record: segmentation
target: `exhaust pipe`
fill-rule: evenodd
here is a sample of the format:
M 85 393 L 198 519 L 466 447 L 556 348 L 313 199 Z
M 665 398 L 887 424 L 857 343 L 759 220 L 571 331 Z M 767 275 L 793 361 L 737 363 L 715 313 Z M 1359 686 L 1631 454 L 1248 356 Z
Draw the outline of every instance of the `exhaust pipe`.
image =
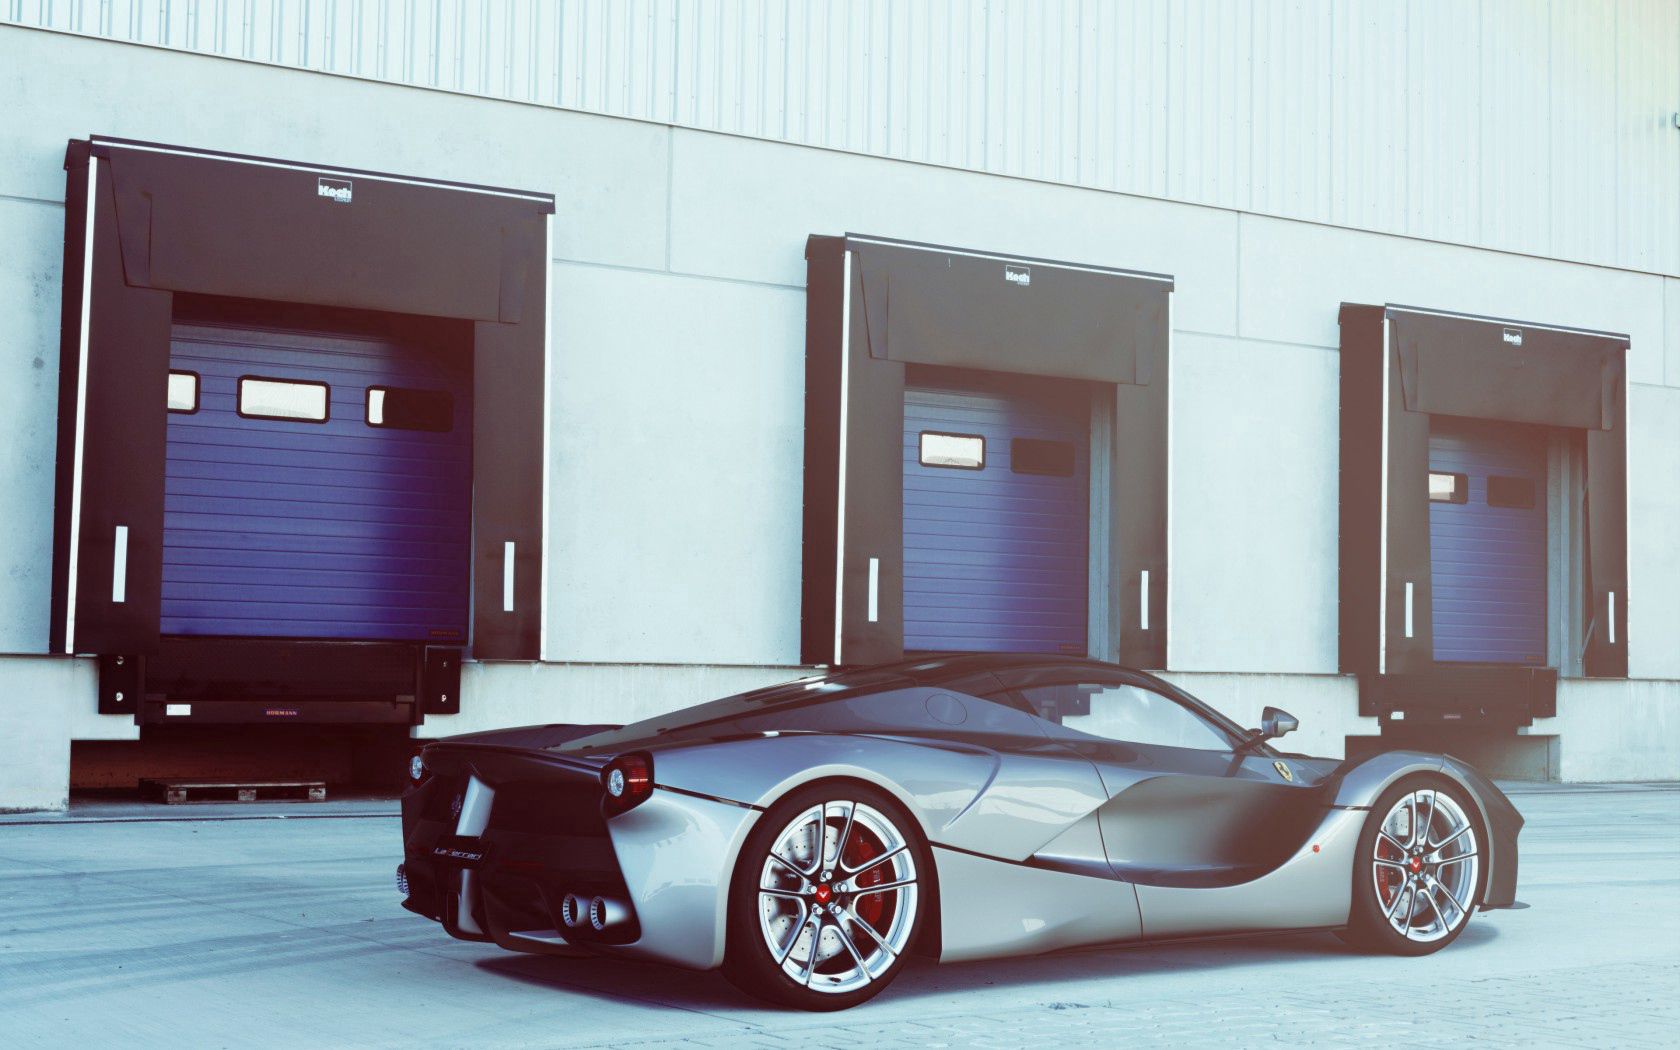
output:
M 563 899 L 561 916 L 565 926 L 569 928 L 576 928 L 586 924 L 589 920 L 590 902 L 587 898 L 581 897 L 574 893 L 567 893 Z
M 628 909 L 624 902 L 596 895 L 590 903 L 588 914 L 589 922 L 597 932 L 602 932 L 613 926 L 620 924 L 628 918 Z

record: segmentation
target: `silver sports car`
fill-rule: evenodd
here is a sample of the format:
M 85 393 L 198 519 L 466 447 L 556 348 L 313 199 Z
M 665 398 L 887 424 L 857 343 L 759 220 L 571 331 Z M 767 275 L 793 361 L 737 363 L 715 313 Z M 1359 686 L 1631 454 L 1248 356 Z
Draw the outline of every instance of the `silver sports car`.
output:
M 742 989 L 779 1003 L 812 1009 L 846 1008 L 879 993 L 913 953 L 947 961 L 1037 953 L 1070 947 L 1245 931 L 1326 928 L 1367 949 L 1419 956 L 1442 948 L 1461 934 L 1473 911 L 1513 904 L 1521 816 L 1493 783 L 1461 761 L 1442 755 L 1395 751 L 1341 762 L 1278 752 L 1267 742 L 1297 727 L 1293 717 L 1268 707 L 1259 729 L 1245 730 L 1173 685 L 1145 673 L 1083 659 L 974 654 L 832 673 L 726 698 L 625 727 L 552 725 L 461 736 L 428 745 L 412 766 L 414 784 L 403 800 L 404 864 L 397 870 L 406 908 L 441 923 L 451 935 L 528 953 L 604 952 L 723 972 Z

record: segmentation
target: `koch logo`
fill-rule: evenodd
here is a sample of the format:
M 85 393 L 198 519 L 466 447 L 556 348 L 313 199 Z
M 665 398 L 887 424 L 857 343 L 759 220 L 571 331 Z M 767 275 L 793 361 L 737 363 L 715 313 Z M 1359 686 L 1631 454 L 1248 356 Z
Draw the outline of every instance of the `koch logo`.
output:
M 317 193 L 319 197 L 328 198 L 340 203 L 352 203 L 352 181 L 324 178 L 318 178 L 318 186 Z
M 1030 286 L 1031 282 L 1030 268 L 1025 266 L 1005 265 L 1005 279 L 1009 282 L 1023 287 Z
M 1521 329 L 1508 327 L 1503 329 L 1502 336 L 1503 342 L 1514 347 L 1521 347 L 1523 343 L 1523 334 Z

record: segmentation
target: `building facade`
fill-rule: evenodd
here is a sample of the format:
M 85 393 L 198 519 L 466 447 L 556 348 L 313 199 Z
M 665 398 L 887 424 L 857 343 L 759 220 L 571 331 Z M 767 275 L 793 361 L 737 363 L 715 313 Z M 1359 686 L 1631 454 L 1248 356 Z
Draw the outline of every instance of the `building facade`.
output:
M 1680 14 L 1668 3 L 1408 5 L 1377 16 L 1334 3 L 1282 13 L 1197 4 L 699 5 L 252 3 L 1 6 L 0 206 L 5 438 L 0 456 L 0 809 L 63 806 L 77 761 L 170 735 L 188 749 L 293 724 L 368 726 L 420 738 L 525 722 L 621 722 L 826 666 L 959 648 L 1082 652 L 1156 669 L 1250 724 L 1269 703 L 1300 716 L 1299 749 L 1323 753 L 1428 743 L 1511 773 L 1570 780 L 1673 778 L 1680 762 Z

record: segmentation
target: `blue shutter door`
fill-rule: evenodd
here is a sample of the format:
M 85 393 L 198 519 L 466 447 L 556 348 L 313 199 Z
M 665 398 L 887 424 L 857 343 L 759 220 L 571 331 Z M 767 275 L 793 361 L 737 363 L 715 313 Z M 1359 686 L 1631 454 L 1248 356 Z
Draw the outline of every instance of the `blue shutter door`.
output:
M 467 626 L 471 472 L 470 363 L 371 339 L 178 325 L 172 341 L 171 368 L 200 374 L 198 412 L 168 414 L 162 621 L 164 634 L 332 639 L 464 641 Z M 249 375 L 330 385 L 330 418 L 326 423 L 241 417 L 237 412 L 239 379 Z M 365 400 L 369 386 L 448 391 L 453 395 L 453 426 L 445 433 L 368 426 Z
M 904 416 L 904 644 L 907 651 L 1006 651 L 1086 654 L 1087 650 L 1089 411 L 1086 391 L 1038 390 L 1028 382 L 1012 380 L 1001 390 L 907 389 Z M 981 470 L 922 466 L 919 437 L 924 431 L 983 436 L 986 458 Z M 1068 477 L 1012 471 L 1013 439 L 1064 442 L 1071 446 L 1072 467 Z M 1038 446 L 1036 460 L 1053 459 L 1067 448 Z
M 1547 460 L 1544 433 L 1528 428 L 1435 416 L 1430 423 L 1430 471 L 1466 475 L 1467 487 L 1464 503 L 1430 502 L 1431 581 L 1434 659 L 1439 662 L 1483 662 L 1539 666 L 1546 664 L 1547 546 Z M 1489 505 L 1489 477 L 1526 479 L 1533 485 L 1533 506 L 1527 509 Z

